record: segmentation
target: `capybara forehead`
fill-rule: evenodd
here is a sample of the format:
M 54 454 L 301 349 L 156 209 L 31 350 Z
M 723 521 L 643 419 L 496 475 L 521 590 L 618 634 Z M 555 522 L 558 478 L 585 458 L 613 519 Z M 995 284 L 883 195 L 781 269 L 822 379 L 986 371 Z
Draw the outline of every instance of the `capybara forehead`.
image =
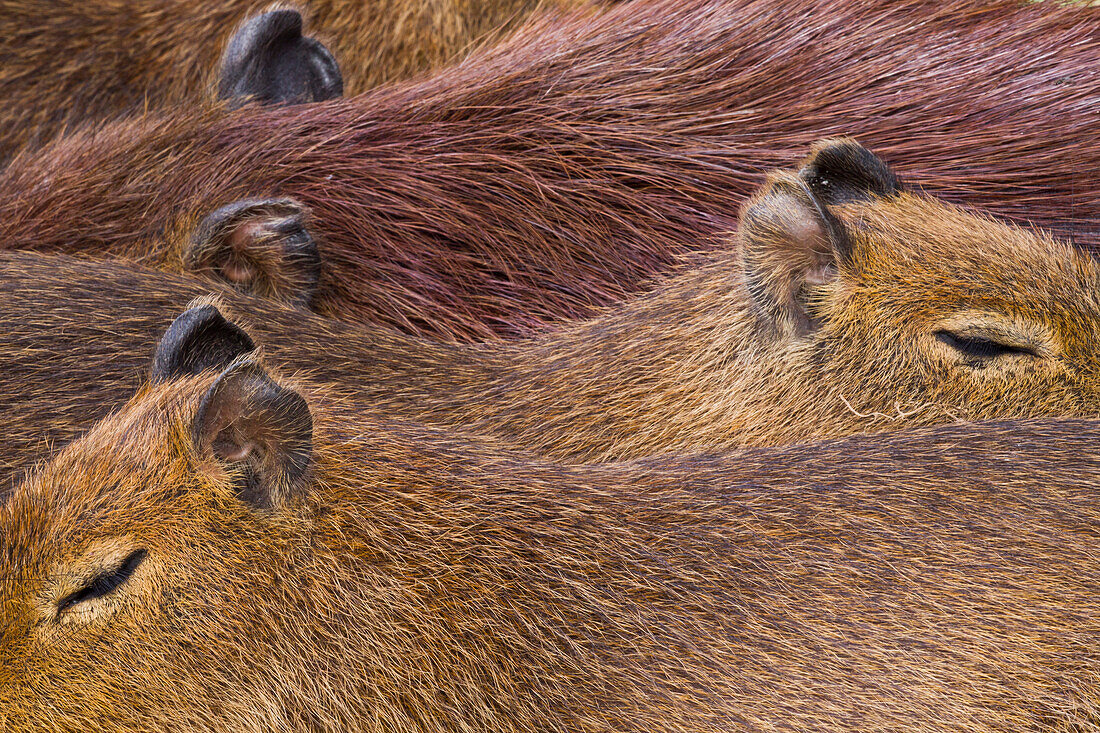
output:
M 211 374 L 143 388 L 118 412 L 99 423 L 81 438 L 65 448 L 14 491 L 5 504 L 0 523 L 18 525 L 34 518 L 41 527 L 94 527 L 124 508 L 155 502 L 170 494 L 185 480 L 192 455 L 186 426 L 194 412 L 196 399 L 214 378 Z
M 149 482 L 120 483 L 114 476 L 98 474 L 94 471 L 71 470 L 66 466 L 60 481 L 33 481 L 18 488 L 0 510 L 0 593 L 9 594 L 31 591 L 63 566 L 77 561 L 93 541 L 128 536 L 143 522 L 147 523 L 135 509 L 142 501 L 134 487 L 149 487 Z M 144 503 L 156 506 L 155 500 Z
M 1032 230 L 999 221 L 981 212 L 963 209 L 926 196 L 903 193 L 895 197 L 853 202 L 836 207 L 836 213 L 855 238 L 857 263 L 877 274 L 895 272 L 914 284 L 965 282 L 978 287 L 1005 288 L 1016 301 L 1079 298 L 1090 302 L 1100 283 L 1100 270 L 1094 258 L 1040 230 Z

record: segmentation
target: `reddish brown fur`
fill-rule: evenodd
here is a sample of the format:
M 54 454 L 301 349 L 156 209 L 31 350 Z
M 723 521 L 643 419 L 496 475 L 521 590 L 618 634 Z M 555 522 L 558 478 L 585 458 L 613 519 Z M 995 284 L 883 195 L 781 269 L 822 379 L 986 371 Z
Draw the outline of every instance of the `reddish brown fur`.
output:
M 25 145 L 40 145 L 68 128 L 147 113 L 151 109 L 179 106 L 190 108 L 208 101 L 219 56 L 232 32 L 244 18 L 272 7 L 293 7 L 303 13 L 306 32 L 329 46 L 342 66 L 347 94 L 355 94 L 385 82 L 406 78 L 455 59 L 482 42 L 496 40 L 540 7 L 540 0 L 312 0 L 284 4 L 267 0 L 98 0 L 94 2 L 37 0 L 3 0 L 0 4 L 0 99 L 0 166 Z M 565 7 L 580 4 L 570 0 L 541 0 L 541 6 Z
M 122 123 L 95 135 L 76 135 L 12 165 L 0 182 L 0 236 L 7 247 L 131 257 L 170 271 L 181 269 L 180 247 L 200 217 L 238 198 L 286 195 L 311 206 L 326 266 L 316 307 L 328 316 L 392 325 L 411 333 L 465 339 L 524 334 L 549 321 L 587 315 L 635 290 L 684 254 L 715 248 L 764 169 L 793 162 L 812 140 L 826 134 L 854 134 L 935 194 L 1047 227 L 1087 248 L 1100 246 L 1100 147 L 1095 144 L 1100 98 L 1100 10 L 1053 2 L 890 0 L 789 2 L 785 0 L 641 0 L 594 19 L 533 23 L 507 43 L 421 83 L 389 88 L 342 102 L 221 117 L 183 113 Z
M 744 248 L 769 253 L 757 267 L 765 281 L 792 277 L 789 233 L 807 229 L 806 208 L 790 195 L 791 174 L 777 173 L 750 205 L 735 248 L 711 254 L 699 267 L 671 278 L 655 291 L 595 318 L 530 341 L 474 345 L 438 344 L 380 330 L 364 331 L 261 301 L 223 295 L 223 310 L 255 336 L 281 364 L 335 384 L 347 400 L 455 430 L 468 431 L 558 459 L 591 462 L 749 445 L 762 445 L 963 420 L 1053 415 L 1092 416 L 1100 413 L 1100 265 L 1091 257 L 1056 241 L 912 194 L 835 206 L 851 250 L 825 280 L 794 288 L 801 292 L 815 329 L 799 330 L 783 313 L 767 311 L 746 286 Z M 43 434 L 63 444 L 122 400 L 139 379 L 153 340 L 204 286 L 189 280 L 117 266 L 12 253 L 0 260 L 0 341 L 5 379 L 0 379 L 0 452 L 15 470 L 33 456 Z M 942 332 L 1016 346 L 1027 351 L 973 359 L 942 341 Z M 793 220 L 786 230 L 775 222 Z
M 259 513 L 236 498 L 225 467 L 191 446 L 191 423 L 210 374 L 143 391 L 127 408 L 71 447 L 0 508 L 0 727 L 13 733 L 93 732 L 432 731 L 946 731 L 1100 731 L 1100 578 L 1095 549 L 1100 537 L 1100 426 L 1084 422 L 960 426 L 727 456 L 572 469 L 538 464 L 380 417 L 362 406 L 349 410 L 313 389 L 315 453 L 312 478 L 302 498 Z M 57 602 L 90 578 L 139 548 L 148 551 L 144 563 L 112 593 L 58 612 Z

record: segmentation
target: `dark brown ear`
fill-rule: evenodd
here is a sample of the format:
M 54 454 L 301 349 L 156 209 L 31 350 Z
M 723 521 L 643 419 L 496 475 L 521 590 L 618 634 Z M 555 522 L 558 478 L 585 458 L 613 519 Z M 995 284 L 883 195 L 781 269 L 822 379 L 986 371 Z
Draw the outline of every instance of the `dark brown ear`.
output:
M 259 14 L 247 19 L 230 39 L 220 62 L 217 99 L 229 100 L 231 106 L 238 106 L 250 100 L 266 104 L 297 104 L 327 100 L 342 96 L 343 84 L 338 64 L 325 46 L 314 39 L 302 36 L 302 18 L 296 10 L 282 9 Z
M 234 324 L 227 321 L 214 305 L 204 305 L 189 309 L 175 319 L 158 344 L 154 357 L 151 372 L 151 381 L 155 383 L 167 381 L 183 376 L 194 375 L 206 370 L 222 370 L 240 356 L 255 349 L 255 345 L 249 336 Z
M 832 205 L 875 197 L 889 197 L 897 195 L 902 188 L 898 178 L 885 162 L 851 138 L 832 138 L 819 141 L 811 149 L 811 154 L 803 162 L 799 175 L 806 183 L 817 200 L 826 205 Z
M 276 299 L 297 306 L 308 306 L 316 289 L 321 269 L 321 259 L 308 225 L 308 209 L 294 200 L 284 199 L 255 199 L 241 200 L 218 209 L 202 220 L 196 229 L 183 256 L 185 268 L 191 272 L 224 282 L 247 294 Z
M 780 333 L 798 337 L 814 331 L 820 324 L 814 314 L 810 297 L 813 291 L 831 283 L 837 278 L 839 268 L 849 261 L 851 247 L 849 237 L 844 228 L 812 194 L 804 181 L 792 173 L 777 173 L 770 176 L 764 188 L 749 201 L 742 214 L 739 236 L 742 244 L 746 285 L 762 320 Z
M 312 456 L 312 419 L 307 403 L 298 393 L 280 386 L 254 361 L 242 361 L 231 366 L 221 374 L 203 397 L 192 426 L 192 436 L 200 456 L 212 456 L 223 464 L 234 476 L 234 486 L 241 499 L 256 508 L 264 510 L 283 506 L 303 491 Z

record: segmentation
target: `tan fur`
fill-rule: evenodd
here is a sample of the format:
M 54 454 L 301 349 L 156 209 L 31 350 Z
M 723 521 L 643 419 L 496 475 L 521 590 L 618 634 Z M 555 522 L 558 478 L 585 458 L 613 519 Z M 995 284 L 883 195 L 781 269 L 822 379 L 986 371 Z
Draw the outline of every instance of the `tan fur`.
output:
M 1100 367 L 1095 346 L 1100 334 L 1100 267 L 1087 255 L 1057 241 L 913 194 L 834 207 L 852 241 L 852 257 L 805 291 L 816 330 L 781 329 L 746 290 L 744 246 L 776 254 L 776 272 L 790 248 L 758 212 L 792 200 L 774 191 L 790 174 L 779 174 L 754 200 L 752 222 L 739 233 L 731 248 L 665 282 L 658 290 L 594 318 L 532 341 L 476 346 L 435 344 L 380 330 L 370 332 L 223 292 L 222 309 L 254 336 L 279 363 L 337 385 L 348 400 L 570 462 L 598 462 L 657 454 L 757 446 L 963 420 L 1100 414 Z M 136 384 L 158 335 L 206 286 L 168 275 L 133 272 L 109 264 L 77 262 L 22 253 L 0 259 L 0 320 L 10 325 L 0 338 L 5 378 L 0 379 L 0 439 L 13 471 L 41 452 L 42 435 L 62 445 L 123 400 Z M 970 364 L 934 335 L 945 326 L 956 332 L 994 333 L 1003 341 L 1031 343 L 1036 356 L 1008 356 L 984 365 Z
M 327 45 L 340 64 L 345 80 L 345 94 L 353 95 L 388 81 L 407 78 L 460 57 L 482 44 L 497 40 L 539 9 L 572 7 L 583 3 L 573 0 L 309 0 L 273 3 L 269 0 L 125 0 L 78 1 L 4 0 L 0 4 L 0 36 L 6 41 L 0 52 L 0 97 L 6 101 L 0 112 L 0 165 L 26 145 L 39 146 L 68 128 L 143 114 L 155 109 L 194 106 L 210 101 L 218 59 L 235 28 L 249 16 L 276 7 L 290 7 L 302 12 L 305 32 Z
M 853 262 L 839 265 L 837 278 L 810 287 L 819 330 L 804 335 L 776 329 L 746 293 L 742 252 L 747 245 L 782 251 L 773 229 L 750 226 L 738 233 L 739 245 L 672 279 L 656 291 L 597 318 L 526 343 L 465 347 L 401 346 L 398 339 L 380 335 L 369 342 L 380 367 L 362 373 L 360 394 L 432 423 L 476 430 L 556 458 L 585 461 L 622 459 L 667 452 L 760 445 L 957 420 L 1100 413 L 1100 387 L 1095 346 L 1100 335 L 1100 269 L 1091 257 L 1048 238 L 914 194 L 836 208 L 853 240 Z M 1002 359 L 986 367 L 971 367 L 932 335 L 948 321 L 957 330 L 974 324 L 1038 344 L 1039 357 Z M 749 206 L 772 199 L 774 188 L 768 187 Z
M 11 733 L 93 732 L 412 731 L 1099 731 L 1100 577 L 1097 568 L 1100 427 L 1086 422 L 958 426 L 734 455 L 576 468 L 543 465 L 344 405 L 313 387 L 314 466 L 302 499 L 259 513 L 234 497 L 224 468 L 190 441 L 196 405 L 214 378 L 209 374 L 143 390 L 128 407 L 67 450 L 0 508 L 0 726 Z M 112 593 L 59 614 L 57 600 L 137 548 L 148 551 L 143 564 Z

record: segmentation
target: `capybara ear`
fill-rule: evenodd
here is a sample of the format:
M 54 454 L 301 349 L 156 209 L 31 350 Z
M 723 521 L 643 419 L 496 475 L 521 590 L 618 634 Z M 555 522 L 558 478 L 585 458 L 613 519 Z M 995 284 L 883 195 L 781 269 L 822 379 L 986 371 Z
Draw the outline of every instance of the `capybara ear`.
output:
M 307 403 L 299 393 L 279 385 L 253 360 L 238 361 L 224 371 L 203 396 L 192 427 L 192 436 L 200 457 L 212 456 L 226 466 L 234 476 L 237 495 L 253 507 L 266 510 L 284 505 L 301 491 L 312 457 L 312 419 Z
M 248 294 L 276 299 L 293 305 L 308 306 L 316 289 L 321 271 L 321 258 L 308 224 L 308 209 L 293 199 L 241 200 L 218 209 L 202 220 L 195 230 L 183 254 L 185 269 L 227 283 Z
M 817 142 L 811 149 L 811 153 L 803 162 L 799 175 L 806 183 L 817 200 L 826 205 L 832 205 L 874 197 L 892 197 L 901 191 L 901 185 L 897 177 L 887 164 L 873 153 L 851 138 L 829 138 Z
M 298 12 L 286 8 L 260 14 L 247 19 L 231 38 L 220 61 L 217 99 L 228 100 L 231 106 L 238 106 L 249 101 L 258 101 L 265 104 L 297 104 L 321 101 L 342 96 L 343 84 L 338 64 L 325 46 L 317 40 L 302 36 L 302 18 Z
M 797 337 L 813 331 L 820 325 L 812 312 L 811 291 L 835 281 L 840 266 L 848 261 L 851 247 L 848 235 L 842 224 L 816 199 L 802 179 L 792 173 L 775 173 L 770 176 L 765 187 L 748 202 L 742 214 L 740 230 L 746 285 L 762 320 L 783 333 Z
M 157 346 L 151 371 L 151 381 L 155 383 L 168 381 L 182 376 L 194 375 L 206 370 L 222 370 L 238 357 L 255 349 L 252 339 L 236 325 L 227 321 L 215 306 L 207 304 L 189 309 L 175 319 Z

